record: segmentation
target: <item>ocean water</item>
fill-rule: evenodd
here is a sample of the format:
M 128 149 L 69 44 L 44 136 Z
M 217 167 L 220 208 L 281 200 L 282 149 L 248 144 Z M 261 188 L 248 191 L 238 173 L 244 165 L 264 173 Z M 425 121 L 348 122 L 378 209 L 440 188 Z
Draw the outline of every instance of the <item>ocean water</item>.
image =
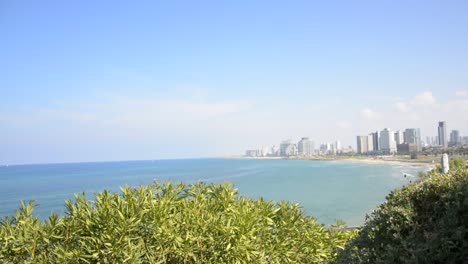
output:
M 276 201 L 284 200 L 299 203 L 307 214 L 316 217 L 320 223 L 331 224 L 338 219 L 344 220 L 350 227 L 363 224 L 365 216 L 379 205 L 390 191 L 415 180 L 418 172 L 425 168 L 406 165 L 381 164 L 347 161 L 268 160 L 234 159 L 188 159 L 178 160 L 138 161 L 58 164 L 0 166 L 0 217 L 13 214 L 15 209 L 19 208 L 20 201 L 34 199 L 38 205 L 34 213 L 42 218 L 46 218 L 52 212 L 63 214 L 65 200 L 73 198 L 74 193 L 85 193 L 92 199 L 92 194 L 106 189 L 119 192 L 119 187 L 127 185 L 134 186 L 150 184 L 155 180 L 162 181 L 166 180 L 192 182 L 201 181 L 218 183 L 232 182 L 240 194 L 254 198 L 260 197 Z

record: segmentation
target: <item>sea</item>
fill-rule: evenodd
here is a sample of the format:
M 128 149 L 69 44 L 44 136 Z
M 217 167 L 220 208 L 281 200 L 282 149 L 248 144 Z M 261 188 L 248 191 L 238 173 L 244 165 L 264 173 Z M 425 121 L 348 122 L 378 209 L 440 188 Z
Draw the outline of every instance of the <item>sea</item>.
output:
M 85 193 L 89 199 L 93 199 L 93 194 L 103 190 L 120 191 L 120 187 L 146 185 L 157 181 L 161 182 L 165 181 L 193 183 L 199 181 L 211 183 L 220 183 L 231 182 L 241 195 L 253 198 L 262 198 L 274 201 L 288 201 L 301 204 L 305 214 L 312 216 L 325 225 L 333 224 L 338 220 L 343 220 L 349 226 L 358 226 L 363 224 L 367 215 L 379 205 L 391 191 L 417 179 L 418 171 L 427 170 L 425 167 L 402 164 L 372 163 L 348 161 L 289 160 L 285 159 L 269 160 L 245 159 L 191 159 L 105 162 L 0 166 L 0 219 L 13 214 L 19 208 L 20 200 L 28 201 L 33 199 L 37 205 L 34 214 L 45 220 L 52 212 L 64 215 L 64 200 L 73 199 L 75 193 Z

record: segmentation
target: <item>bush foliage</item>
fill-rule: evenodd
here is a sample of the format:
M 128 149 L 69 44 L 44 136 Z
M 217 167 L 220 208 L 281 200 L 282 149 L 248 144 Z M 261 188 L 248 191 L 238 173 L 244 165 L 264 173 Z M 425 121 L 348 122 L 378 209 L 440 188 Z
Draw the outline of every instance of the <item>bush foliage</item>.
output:
M 392 192 L 383 204 L 375 211 L 371 215 L 357 237 L 350 241 L 337 259 L 336 263 L 468 263 L 468 169 L 464 160 L 454 159 L 451 163 L 451 171 L 445 175 L 441 174 L 439 167 L 426 175 L 419 181 Z
M 23 203 L 14 216 L 3 218 L 0 227 L 0 262 L 5 263 L 319 263 L 333 259 L 338 251 L 355 232 L 334 228 L 328 229 L 311 217 L 305 216 L 298 205 L 284 202 L 276 203 L 260 199 L 254 200 L 240 196 L 229 184 L 217 185 L 209 185 L 202 183 L 188 185 L 167 183 L 155 184 L 137 188 L 123 187 L 120 194 L 106 191 L 96 194 L 94 200 L 87 200 L 84 195 L 76 195 L 74 201 L 66 201 L 66 214 L 61 218 L 53 214 L 46 220 L 42 221 L 33 215 L 34 203 Z

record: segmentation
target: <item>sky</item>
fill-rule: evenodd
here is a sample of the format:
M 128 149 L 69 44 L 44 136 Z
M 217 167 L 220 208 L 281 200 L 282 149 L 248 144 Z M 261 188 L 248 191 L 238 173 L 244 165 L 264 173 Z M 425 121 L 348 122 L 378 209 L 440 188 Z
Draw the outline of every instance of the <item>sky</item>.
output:
M 355 147 L 356 135 L 365 134 L 388 127 L 393 130 L 420 127 L 423 138 L 437 135 L 437 121 L 445 120 L 449 131 L 457 128 L 463 136 L 468 134 L 468 1 L 389 1 L 273 1 L 46 1 L 5 0 L 0 3 L 0 164 L 14 164 L 211 157 L 241 155 L 248 148 L 276 145 L 287 138 L 297 141 L 304 136 L 310 137 L 316 144 L 340 140 L 343 145 Z

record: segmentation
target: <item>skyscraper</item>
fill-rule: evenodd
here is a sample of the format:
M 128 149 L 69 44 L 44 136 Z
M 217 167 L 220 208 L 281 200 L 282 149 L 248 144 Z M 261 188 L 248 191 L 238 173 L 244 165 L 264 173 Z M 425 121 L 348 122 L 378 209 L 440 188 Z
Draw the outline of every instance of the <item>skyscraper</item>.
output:
M 292 140 L 286 140 L 282 142 L 281 141 L 280 148 L 280 156 L 291 156 L 295 154 L 295 149 L 296 149 L 295 145 L 290 141 Z
M 373 137 L 373 133 L 371 133 L 367 135 L 367 151 L 370 152 L 374 153 L 375 152 L 374 148 Z
M 357 153 L 360 154 L 364 154 L 368 152 L 368 136 L 357 136 Z
M 397 145 L 400 144 L 404 143 L 404 137 L 403 132 L 399 130 L 400 131 L 395 132 L 395 140 Z
M 396 146 L 396 144 L 394 136 L 394 132 L 390 130 L 387 128 L 386 128 L 380 132 L 380 149 L 382 152 L 389 153 L 394 153 L 397 151 Z
M 439 122 L 438 131 L 438 142 L 439 146 L 442 146 L 443 148 L 447 148 L 448 146 L 446 130 L 446 123 L 445 121 L 441 121 Z
M 378 131 L 374 132 L 376 133 L 372 133 L 373 137 L 373 149 L 376 153 L 377 152 L 380 150 L 380 132 Z
M 462 144 L 468 145 L 468 136 L 464 136 L 462 139 Z
M 452 130 L 450 134 L 450 145 L 456 146 L 461 144 L 461 139 L 460 134 L 458 130 Z
M 342 148 L 341 143 L 339 140 L 336 140 L 335 143 L 335 147 L 336 151 L 341 151 Z
M 312 143 L 309 139 L 308 137 L 303 137 L 298 143 L 297 145 L 298 149 L 298 154 L 302 156 L 308 156 L 312 155 L 313 147 L 312 148 Z
M 366 136 L 357 136 L 357 151 L 360 155 L 361 154 L 372 152 L 374 151 L 373 144 L 373 133 L 370 134 Z
M 406 129 L 404 133 L 404 143 L 413 144 L 414 147 L 412 148 L 415 149 L 417 151 L 421 151 L 421 138 L 420 129 L 418 128 L 412 128 L 410 129 Z

